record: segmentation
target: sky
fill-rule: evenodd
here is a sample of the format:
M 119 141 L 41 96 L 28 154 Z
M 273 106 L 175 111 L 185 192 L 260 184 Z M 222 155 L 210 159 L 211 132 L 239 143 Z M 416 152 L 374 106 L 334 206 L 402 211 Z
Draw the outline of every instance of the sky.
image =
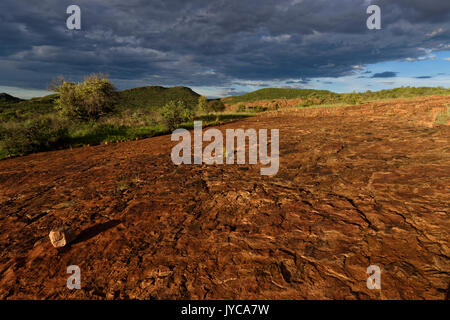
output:
M 0 0 L 0 91 L 24 98 L 48 94 L 46 87 L 51 80 L 61 75 L 72 81 L 81 81 L 85 75 L 96 72 L 107 73 L 118 89 L 124 89 L 149 85 L 174 86 L 187 86 L 208 97 L 220 97 L 239 94 L 267 87 L 327 89 L 337 92 L 345 92 L 387 89 L 402 86 L 441 86 L 450 88 L 450 0 L 444 0 L 248 0 L 39 0 Z M 69 30 L 66 25 L 68 5 L 77 4 L 81 10 L 81 30 Z M 381 8 L 381 30 L 368 30 L 366 23 L 368 18 L 367 7 L 374 4 Z

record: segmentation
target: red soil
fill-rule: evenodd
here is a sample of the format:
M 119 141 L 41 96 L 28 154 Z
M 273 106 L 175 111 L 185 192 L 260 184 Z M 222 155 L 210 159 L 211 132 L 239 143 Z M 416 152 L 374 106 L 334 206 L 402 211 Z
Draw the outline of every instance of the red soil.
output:
M 115 144 L 36 154 L 0 162 L 0 299 L 44 298 L 57 299 L 127 299 L 131 298 L 188 299 L 445 299 L 449 291 L 450 127 L 446 124 L 436 124 L 434 120 L 450 103 L 450 97 L 428 97 L 335 108 L 300 109 L 268 113 L 225 125 L 218 128 L 280 128 L 280 169 L 276 177 L 260 176 L 259 165 L 174 165 L 169 157 L 173 142 L 166 136 Z M 50 229 L 66 224 L 78 233 L 77 239 L 68 247 L 57 250 L 51 246 L 48 236 Z M 66 267 L 77 264 L 81 269 L 82 290 L 66 289 Z M 369 290 L 366 286 L 368 265 L 381 266 L 381 290 Z

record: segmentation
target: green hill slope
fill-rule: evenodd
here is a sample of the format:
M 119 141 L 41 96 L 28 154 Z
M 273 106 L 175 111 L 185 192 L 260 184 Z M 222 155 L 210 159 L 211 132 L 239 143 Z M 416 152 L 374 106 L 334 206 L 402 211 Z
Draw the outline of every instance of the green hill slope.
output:
M 119 106 L 121 109 L 136 108 L 147 108 L 155 110 L 163 106 L 171 101 L 176 101 L 180 100 L 186 103 L 190 107 L 197 105 L 200 95 L 189 88 L 185 87 L 175 87 L 167 88 L 159 86 L 149 86 L 147 87 L 142 87 L 120 91 L 119 94 L 120 99 Z
M 52 94 L 47 96 L 29 99 L 30 100 L 24 100 L 11 96 L 7 94 L 0 94 L 0 120 L 6 121 L 15 120 L 27 119 L 32 118 L 38 115 L 46 114 L 50 113 L 54 111 L 54 101 L 58 95 L 56 94 Z
M 0 104 L 7 103 L 16 103 L 22 101 L 22 99 L 15 97 L 6 93 L 0 93 Z
M 227 104 L 233 104 L 241 102 L 252 102 L 262 100 L 287 99 L 297 99 L 320 98 L 323 103 L 337 103 L 341 102 L 346 103 L 353 102 L 360 102 L 373 100 L 399 98 L 405 98 L 421 96 L 444 95 L 450 95 L 450 90 L 442 87 L 402 87 L 400 88 L 382 90 L 374 92 L 370 91 L 359 93 L 336 93 L 326 90 L 300 89 L 268 88 L 262 89 L 238 96 L 223 98 L 223 102 Z
M 117 109 L 118 113 L 126 110 L 145 109 L 155 111 L 171 101 L 181 101 L 185 102 L 187 106 L 192 107 L 196 106 L 200 95 L 189 88 L 185 87 L 178 87 L 166 88 L 158 86 L 151 86 L 118 91 L 119 99 Z M 27 100 L 17 98 L 5 93 L 0 93 L 0 120 L 24 119 L 37 114 L 43 114 L 54 113 L 54 102 L 59 94 L 53 94 L 42 97 L 34 98 Z
M 5 93 L 0 93 L 0 110 L 11 107 L 24 100 L 21 99 Z
M 273 88 L 265 88 L 252 92 L 242 95 L 233 97 L 225 98 L 224 101 L 226 103 L 251 102 L 261 100 L 284 99 L 309 98 L 307 97 L 333 97 L 339 95 L 327 90 L 300 89 Z

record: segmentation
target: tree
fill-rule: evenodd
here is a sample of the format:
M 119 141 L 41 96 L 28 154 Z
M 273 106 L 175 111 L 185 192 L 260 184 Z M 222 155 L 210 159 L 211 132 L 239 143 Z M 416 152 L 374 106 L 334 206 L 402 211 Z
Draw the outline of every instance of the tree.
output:
M 162 121 L 167 128 L 171 131 L 175 130 L 179 125 L 191 119 L 193 111 L 186 106 L 182 101 L 175 102 L 171 101 L 161 108 L 159 112 L 162 118 Z
M 206 97 L 202 96 L 199 99 L 198 106 L 198 110 L 207 114 L 208 115 L 211 113 L 216 112 L 220 112 L 225 110 L 225 104 L 220 100 L 219 99 L 208 101 Z
M 221 112 L 225 110 L 225 104 L 220 100 L 213 100 L 208 103 L 210 109 L 214 112 Z
M 201 113 L 202 112 L 209 114 L 210 112 L 210 110 L 208 108 L 208 102 L 206 97 L 204 96 L 200 96 L 198 100 L 198 109 Z
M 92 74 L 85 77 L 84 81 L 80 83 L 76 83 L 65 81 L 62 77 L 55 81 L 50 86 L 51 89 L 59 93 L 59 98 L 55 101 L 57 110 L 63 115 L 73 119 L 86 120 L 96 120 L 102 116 L 113 111 L 114 106 L 117 102 L 117 93 L 115 88 L 105 75 L 101 74 Z

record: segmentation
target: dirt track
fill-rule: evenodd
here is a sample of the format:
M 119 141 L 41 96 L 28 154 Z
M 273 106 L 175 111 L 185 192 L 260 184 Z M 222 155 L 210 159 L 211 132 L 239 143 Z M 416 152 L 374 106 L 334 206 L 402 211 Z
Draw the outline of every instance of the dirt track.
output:
M 261 177 L 258 165 L 184 165 L 177 167 L 170 161 L 170 135 L 117 144 L 37 154 L 0 162 L 0 298 L 103 299 L 155 298 L 163 299 L 445 299 L 449 294 L 450 271 L 449 256 L 450 126 L 434 123 L 437 114 L 450 104 L 450 98 L 434 97 L 367 104 L 361 106 L 287 111 L 262 115 L 222 126 L 220 128 L 280 128 L 280 170 L 275 177 Z M 48 239 L 49 230 L 60 224 L 71 225 L 79 234 L 75 243 L 60 251 L 53 248 Z M 69 291 L 66 287 L 66 267 L 73 264 L 81 267 L 82 290 Z M 372 264 L 381 266 L 382 290 L 368 290 L 366 268 Z

